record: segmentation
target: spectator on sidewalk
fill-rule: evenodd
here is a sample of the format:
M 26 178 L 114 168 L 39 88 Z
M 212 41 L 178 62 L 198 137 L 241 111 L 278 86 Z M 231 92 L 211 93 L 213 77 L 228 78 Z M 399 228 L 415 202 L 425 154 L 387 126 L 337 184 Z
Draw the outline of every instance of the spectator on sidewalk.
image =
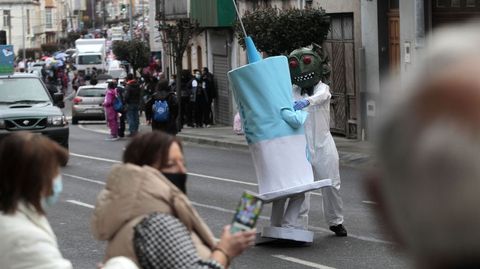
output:
M 206 66 L 202 70 L 202 75 L 203 87 L 206 91 L 207 92 L 208 98 L 206 106 L 206 122 L 207 120 L 206 126 L 208 127 L 213 124 L 213 115 L 212 106 L 213 102 L 217 97 L 217 92 L 214 83 L 214 78 L 212 72 L 211 74 Z
M 116 112 L 113 106 L 114 102 L 114 101 L 117 95 L 116 86 L 114 82 L 109 82 L 107 88 L 103 104 L 105 111 L 105 113 L 107 124 L 110 130 L 110 135 L 104 140 L 110 141 L 114 141 L 119 139 L 118 134 L 118 121 L 117 110 Z
M 408 80 L 402 81 L 403 88 L 394 88 L 395 103 L 387 105 L 391 109 L 385 116 L 378 140 L 379 166 L 375 176 L 371 176 L 368 186 L 373 199 L 378 203 L 379 221 L 387 226 L 387 231 L 414 259 L 419 268 L 433 269 L 450 268 L 480 268 L 480 197 L 478 193 L 480 186 L 480 79 L 478 75 L 480 71 L 480 36 L 477 23 L 467 26 L 446 28 L 435 33 L 429 38 L 430 44 L 423 53 L 424 60 L 412 69 Z M 401 92 L 405 96 L 397 96 Z
M 127 81 L 125 91 L 125 102 L 127 106 L 127 119 L 129 127 L 129 137 L 135 136 L 138 132 L 139 128 L 139 113 L 141 98 L 141 90 L 139 85 L 133 75 L 132 73 L 128 74 L 126 79 Z
M 192 80 L 192 76 L 188 70 L 183 70 L 181 73 L 181 80 L 180 103 L 180 113 L 181 123 L 182 129 L 186 125 L 190 127 L 194 127 L 193 126 L 194 119 L 192 118 L 193 112 L 193 108 L 191 104 L 192 87 L 191 86 Z
M 63 257 L 59 249 L 56 237 L 45 215 L 45 210 L 56 203 L 62 190 L 62 179 L 60 166 L 68 161 L 68 151 L 53 141 L 43 135 L 24 132 L 15 132 L 2 139 L 0 143 L 0 190 L 1 197 L 0 202 L 0 263 L 2 269 L 36 268 L 67 269 L 73 268 L 71 262 Z M 102 268 L 109 269 L 133 269 L 137 268 L 131 260 L 123 257 L 116 257 L 108 261 Z
M 124 111 L 119 112 L 118 115 L 119 121 L 118 132 L 118 136 L 121 138 L 125 136 L 126 120 L 126 114 L 127 108 L 126 110 L 125 93 L 125 82 L 120 83 L 119 84 L 117 80 L 113 80 L 116 85 L 117 85 L 117 89 L 116 89 L 118 97 L 119 97 L 124 105 L 123 110 Z
M 199 69 L 194 69 L 194 77 L 191 82 L 190 87 L 191 85 L 191 103 L 194 108 L 193 110 L 192 117 L 195 121 L 195 127 L 200 128 L 205 127 L 203 126 L 208 124 L 208 117 L 207 113 L 208 109 L 207 108 L 209 96 L 206 90 L 203 86 L 202 76 Z
M 167 80 L 162 80 L 158 82 L 158 83 L 154 93 L 153 92 L 152 97 L 146 104 L 146 108 L 145 112 L 147 123 L 152 125 L 152 131 L 158 130 L 163 131 L 172 135 L 176 135 L 178 132 L 177 122 L 178 112 L 178 100 L 175 93 L 170 90 Z M 166 114 L 158 115 L 162 111 L 158 111 L 166 109 L 163 113 Z
M 123 158 L 124 164 L 114 166 L 108 177 L 106 187 L 98 196 L 92 221 L 93 235 L 98 239 L 108 241 L 106 253 L 106 258 L 118 255 L 128 256 L 144 269 L 191 268 L 227 268 L 233 258 L 239 255 L 253 243 L 255 238 L 255 230 L 230 234 L 230 224 L 224 227 L 220 240 L 216 243 L 212 233 L 198 214 L 186 195 L 186 179 L 187 175 L 181 143 L 174 137 L 159 131 L 137 135 L 126 148 Z

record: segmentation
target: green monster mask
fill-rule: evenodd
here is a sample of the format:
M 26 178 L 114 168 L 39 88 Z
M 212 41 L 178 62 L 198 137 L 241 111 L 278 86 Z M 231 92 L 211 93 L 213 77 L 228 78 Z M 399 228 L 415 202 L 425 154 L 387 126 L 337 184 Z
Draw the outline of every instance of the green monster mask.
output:
M 289 65 L 292 84 L 294 84 L 300 87 L 306 91 L 311 95 L 313 91 L 313 87 L 321 80 L 329 74 L 328 67 L 327 63 L 328 61 L 327 57 L 322 58 L 318 53 L 311 49 L 307 48 L 301 48 L 293 51 L 288 57 L 289 61 Z
M 302 88 L 307 88 L 312 87 L 318 83 L 321 79 L 322 71 L 322 61 L 319 55 L 314 51 L 310 49 L 306 48 L 301 48 L 293 51 L 289 56 L 289 62 L 290 72 L 292 83 Z

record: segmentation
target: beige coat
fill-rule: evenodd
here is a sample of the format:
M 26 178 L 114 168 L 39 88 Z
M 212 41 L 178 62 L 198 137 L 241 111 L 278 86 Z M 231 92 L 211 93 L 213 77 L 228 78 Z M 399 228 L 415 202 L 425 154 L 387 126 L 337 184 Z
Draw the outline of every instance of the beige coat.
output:
M 115 256 L 126 256 L 138 263 L 133 246 L 134 227 L 146 216 L 155 212 L 170 214 L 178 218 L 190 232 L 199 256 L 204 259 L 208 259 L 215 244 L 213 235 L 191 204 L 186 196 L 157 170 L 148 166 L 141 167 L 131 164 L 123 164 L 114 166 L 107 179 L 106 187 L 98 196 L 91 224 L 93 234 L 97 239 L 108 241 L 105 260 Z

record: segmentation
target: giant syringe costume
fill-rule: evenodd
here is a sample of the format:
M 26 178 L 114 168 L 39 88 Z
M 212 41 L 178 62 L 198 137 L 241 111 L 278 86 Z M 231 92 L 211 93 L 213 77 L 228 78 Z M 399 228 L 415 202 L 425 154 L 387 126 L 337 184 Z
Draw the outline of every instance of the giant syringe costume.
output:
M 271 220 L 271 226 L 262 228 L 261 236 L 265 238 L 285 239 L 306 242 L 313 242 L 313 233 L 307 230 L 306 216 L 301 216 L 308 213 L 308 203 L 304 203 L 305 197 L 305 192 L 331 185 L 331 179 L 326 179 L 314 182 L 312 168 L 306 157 L 306 143 L 303 125 L 307 115 L 305 111 L 294 111 L 292 104 L 292 87 L 287 59 L 285 56 L 276 56 L 263 59 L 257 51 L 251 38 L 247 36 L 243 28 L 248 60 L 249 64 L 230 71 L 228 77 L 243 123 L 245 135 L 253 159 L 259 187 L 259 195 L 265 202 L 273 202 Z

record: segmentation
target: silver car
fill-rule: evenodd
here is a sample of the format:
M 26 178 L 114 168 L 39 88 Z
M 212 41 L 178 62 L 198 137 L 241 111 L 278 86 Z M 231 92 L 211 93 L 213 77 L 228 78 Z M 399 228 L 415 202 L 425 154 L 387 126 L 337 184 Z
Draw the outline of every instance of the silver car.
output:
M 78 120 L 105 120 L 105 114 L 103 104 L 107 88 L 107 83 L 101 83 L 96 85 L 87 85 L 79 87 L 75 96 L 72 102 L 72 124 L 78 124 Z

